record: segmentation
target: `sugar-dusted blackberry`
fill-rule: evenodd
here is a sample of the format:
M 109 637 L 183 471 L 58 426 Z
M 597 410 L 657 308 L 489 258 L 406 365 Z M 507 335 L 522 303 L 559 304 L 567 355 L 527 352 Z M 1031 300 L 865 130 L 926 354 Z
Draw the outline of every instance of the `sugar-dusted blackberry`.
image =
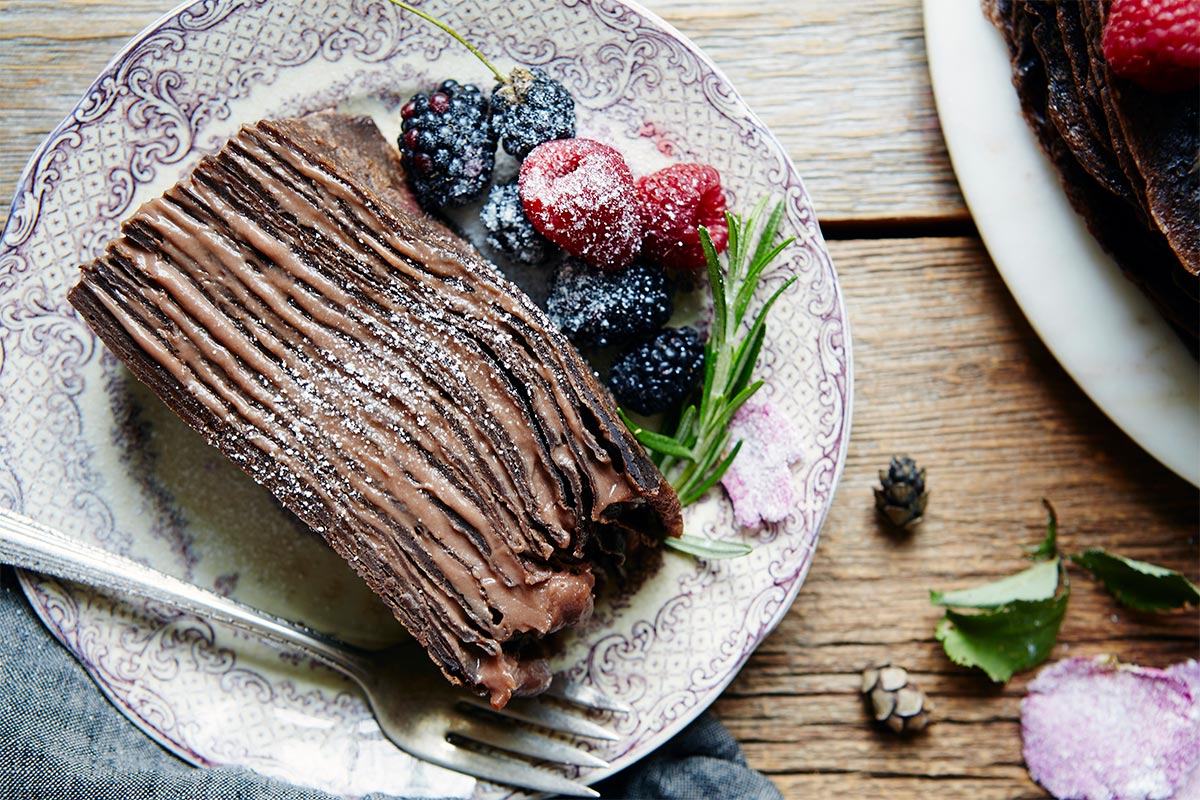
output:
M 492 100 L 492 112 L 490 118 L 497 136 L 502 142 L 506 151 L 521 160 L 538 145 L 551 140 L 575 137 L 575 108 L 574 99 L 566 88 L 540 68 L 515 67 L 509 75 L 505 75 L 476 47 L 449 25 L 401 0 L 391 0 L 394 4 L 440 28 L 464 46 L 489 69 L 497 81 Z
M 401 108 L 402 132 L 398 142 L 402 160 L 410 185 L 419 203 L 428 210 L 464 205 L 482 194 L 489 184 L 494 166 L 497 142 L 489 120 L 488 101 L 475 85 L 462 85 L 447 79 L 431 94 L 418 93 Z
M 704 343 L 699 333 L 693 328 L 665 328 L 652 338 L 628 348 L 613 361 L 607 384 L 622 407 L 644 415 L 656 414 L 678 408 L 700 381 L 704 371 Z
M 569 258 L 564 261 L 552 280 L 547 301 L 547 312 L 553 322 L 576 344 L 599 346 L 625 344 L 659 329 L 670 317 L 674 309 L 671 289 L 662 269 L 637 263 L 620 271 L 600 271 L 577 259 Z
M 575 137 L 575 102 L 569 91 L 541 69 L 517 67 L 494 88 L 491 104 L 492 124 L 500 143 L 509 154 L 522 159 L 539 144 L 556 139 L 567 139 Z
M 540 234 L 525 214 L 517 183 L 492 185 L 486 202 L 480 211 L 480 220 L 487 233 L 487 244 L 513 261 L 530 266 L 537 266 L 545 261 L 553 246 L 547 239 Z

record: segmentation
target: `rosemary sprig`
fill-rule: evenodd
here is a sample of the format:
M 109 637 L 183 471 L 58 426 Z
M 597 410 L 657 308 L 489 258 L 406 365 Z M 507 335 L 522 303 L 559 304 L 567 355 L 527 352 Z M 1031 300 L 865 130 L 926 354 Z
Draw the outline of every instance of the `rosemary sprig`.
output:
M 678 537 L 666 537 L 663 541 L 665 546 L 699 558 L 716 559 L 733 558 L 749 554 L 753 550 L 747 543 L 719 540 L 713 540 L 688 534 L 684 534 Z
M 684 507 L 698 500 L 722 477 L 736 456 L 742 442 L 731 443 L 728 426 L 735 412 L 762 386 L 762 381 L 751 379 L 765 338 L 767 314 L 781 294 L 797 280 L 794 275 L 771 294 L 746 326 L 748 310 L 765 269 L 794 239 L 775 242 L 785 212 L 782 201 L 767 216 L 767 198 L 759 202 L 746 219 L 728 212 L 729 237 L 724 266 L 706 229 L 699 229 L 713 300 L 713 321 L 705 352 L 705 371 L 698 402 L 687 405 L 681 413 L 671 435 L 650 431 L 625 417 L 625 423 L 648 451 L 679 496 Z M 749 552 L 748 546 L 688 536 L 664 540 L 669 547 L 704 557 L 728 557 Z
M 489 69 L 500 83 L 508 83 L 511 79 L 502 73 L 489 61 L 485 55 L 455 30 L 436 18 L 401 0 L 389 0 L 395 5 L 404 10 L 414 14 L 441 29 L 463 45 Z

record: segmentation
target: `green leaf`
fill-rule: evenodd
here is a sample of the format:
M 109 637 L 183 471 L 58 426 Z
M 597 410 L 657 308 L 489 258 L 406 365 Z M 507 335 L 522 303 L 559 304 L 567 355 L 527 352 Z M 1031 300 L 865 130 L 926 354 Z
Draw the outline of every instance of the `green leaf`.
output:
M 767 255 L 772 248 L 774 241 L 782 222 L 785 211 L 785 203 L 781 199 L 773 208 L 771 214 L 766 220 L 762 228 L 754 255 L 751 260 L 752 263 L 764 263 L 773 257 Z M 765 197 L 756 207 L 753 217 L 760 217 L 767 204 Z
M 1072 555 L 1071 560 L 1093 574 L 1124 605 L 1139 611 L 1163 611 L 1200 603 L 1200 590 L 1181 573 L 1153 564 L 1126 558 L 1098 549 L 1090 549 L 1079 555 Z
M 734 257 L 739 251 L 741 240 L 740 219 L 728 211 L 724 213 L 727 229 L 728 227 L 728 237 L 726 250 L 731 260 L 735 260 Z
M 692 458 L 692 453 L 688 448 L 680 444 L 673 438 L 643 428 L 639 428 L 633 431 L 635 438 L 648 450 L 680 458 Z
M 748 381 L 760 353 L 765 335 L 767 316 L 772 307 L 782 294 L 796 282 L 797 278 L 793 276 L 771 294 L 758 312 L 741 344 L 734 349 L 731 373 L 731 393 L 737 393 Z
M 765 384 L 761 379 L 749 385 L 742 388 L 728 403 L 726 408 L 719 417 L 717 417 L 715 423 L 718 427 L 723 428 L 727 427 L 739 408 Z
M 935 606 L 992 609 L 1017 601 L 1038 601 L 1052 598 L 1057 591 L 1059 580 L 1059 559 L 1042 562 L 1021 572 L 987 584 L 967 589 L 948 592 L 930 591 L 930 600 Z
M 744 318 L 746 310 L 752 297 L 753 291 L 762 273 L 772 260 L 795 241 L 794 236 L 780 242 L 773 248 L 762 256 L 765 260 L 756 260 L 749 269 L 745 278 L 745 283 L 736 300 L 735 306 L 736 318 L 739 322 Z
M 715 370 L 716 366 L 716 358 L 711 337 L 704 345 L 704 371 L 698 415 L 701 418 L 707 418 L 707 413 L 713 402 L 717 392 L 714 386 L 716 378 Z
M 723 460 L 708 472 L 702 483 L 694 488 L 688 489 L 680 496 L 681 505 L 686 506 L 700 499 L 725 473 L 733 462 L 742 445 L 742 441 L 740 439 L 730 450 Z
M 994 682 L 1006 682 L 1013 674 L 1041 664 L 1050 654 L 1065 614 L 1070 590 L 1057 597 L 1034 601 L 1019 600 L 994 610 L 980 613 L 965 613 L 948 610 L 936 629 L 936 638 L 941 642 L 948 657 L 956 664 L 983 669 Z
M 797 279 L 789 278 L 765 300 L 747 327 L 742 317 L 750 307 L 764 270 L 793 240 L 775 242 L 785 216 L 785 205 L 779 202 L 767 216 L 768 199 L 762 199 L 746 219 L 726 211 L 729 234 L 724 258 L 717 253 L 708 231 L 702 226 L 697 230 L 704 253 L 713 306 L 708 340 L 705 344 L 703 379 L 694 404 L 689 406 L 675 423 L 673 436 L 630 426 L 636 437 L 643 443 L 685 506 L 697 501 L 718 482 L 735 458 L 740 442 L 730 448 L 729 424 L 736 410 L 763 385 L 752 376 L 766 339 L 766 316 L 779 298 Z M 685 538 L 663 540 L 672 548 L 712 558 L 744 554 L 750 547 Z
M 665 545 L 670 548 L 696 557 L 710 559 L 725 559 L 743 556 L 752 552 L 752 547 L 746 543 L 714 540 L 684 534 L 679 537 L 667 537 L 663 540 Z
M 689 403 L 684 409 L 677 423 L 675 434 L 669 438 L 673 439 L 679 446 L 687 450 L 688 455 L 673 455 L 657 451 L 652 451 L 654 459 L 660 470 L 663 474 L 667 474 L 673 465 L 680 460 L 690 460 L 692 456 L 693 429 L 697 414 L 697 409 L 695 405 Z M 623 410 L 617 409 L 623 419 L 629 424 L 628 418 Z M 631 431 L 635 429 L 630 425 Z
M 747 339 L 754 333 L 756 329 L 765 325 L 767 316 L 771 308 L 783 293 L 797 281 L 797 276 L 792 276 L 770 295 L 759 310 L 753 322 L 747 335 Z
M 689 504 L 684 502 L 685 497 L 690 496 L 693 489 L 703 478 L 723 454 L 729 438 L 729 433 L 727 429 L 720 429 L 717 435 L 718 437 L 712 446 L 706 449 L 704 453 L 686 470 L 681 474 L 678 484 L 675 488 L 680 498 L 681 504 L 685 506 Z
M 1057 516 L 1055 510 L 1049 501 L 1043 497 L 1042 502 L 1048 513 L 1047 534 L 1039 546 L 1031 550 L 1029 554 L 1031 559 L 1038 560 L 1057 558 L 1058 554 L 1057 545 Z
M 735 395 L 740 392 L 749 384 L 763 344 L 765 340 L 766 326 L 758 326 L 758 330 L 740 344 L 735 354 L 732 382 L 730 382 L 731 392 Z
M 726 301 L 727 293 L 724 274 L 721 268 L 719 257 L 706 228 L 699 227 L 699 238 L 706 258 L 707 270 L 713 302 L 713 320 L 710 341 L 718 343 L 723 343 L 728 332 L 726 328 Z

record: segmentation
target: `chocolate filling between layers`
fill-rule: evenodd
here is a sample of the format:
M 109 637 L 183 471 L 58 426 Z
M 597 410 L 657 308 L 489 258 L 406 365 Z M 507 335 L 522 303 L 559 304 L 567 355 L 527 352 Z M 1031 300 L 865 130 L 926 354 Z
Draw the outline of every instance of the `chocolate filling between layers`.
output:
M 389 605 L 449 678 L 487 691 L 495 705 L 544 687 L 549 678 L 537 641 L 591 613 L 596 563 L 607 561 L 615 543 L 634 549 L 682 529 L 678 499 L 625 427 L 589 368 L 537 307 L 461 241 L 409 206 L 397 162 L 370 121 L 326 112 L 298 120 L 266 121 L 245 128 L 216 155 L 204 158 L 189 177 L 135 212 L 101 258 L 86 266 L 69 299 L 106 344 L 175 411 L 326 539 Z

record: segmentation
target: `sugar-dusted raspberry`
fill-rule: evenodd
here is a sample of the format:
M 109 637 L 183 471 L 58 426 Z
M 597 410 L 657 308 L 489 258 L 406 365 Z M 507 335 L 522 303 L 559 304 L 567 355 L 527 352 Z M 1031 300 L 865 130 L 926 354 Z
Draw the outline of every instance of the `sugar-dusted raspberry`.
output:
M 621 269 L 628 266 L 640 252 L 643 233 L 643 226 L 631 171 L 620 153 L 612 147 L 592 140 L 575 138 L 548 141 L 534 148 L 522 163 L 519 176 L 519 190 L 526 214 L 541 234 L 571 254 L 600 269 Z
M 1200 0 L 1113 0 L 1102 42 L 1105 59 L 1115 73 L 1153 91 L 1166 92 L 1190 89 L 1200 84 Z
M 646 227 L 643 251 L 646 260 L 674 270 L 696 271 L 705 269 L 705 258 L 698 231 L 699 226 L 705 227 L 717 251 L 724 251 L 728 240 L 728 225 L 724 215 L 727 205 L 719 174 L 715 168 L 703 164 L 687 163 L 674 165 L 637 180 L 636 185 Z

